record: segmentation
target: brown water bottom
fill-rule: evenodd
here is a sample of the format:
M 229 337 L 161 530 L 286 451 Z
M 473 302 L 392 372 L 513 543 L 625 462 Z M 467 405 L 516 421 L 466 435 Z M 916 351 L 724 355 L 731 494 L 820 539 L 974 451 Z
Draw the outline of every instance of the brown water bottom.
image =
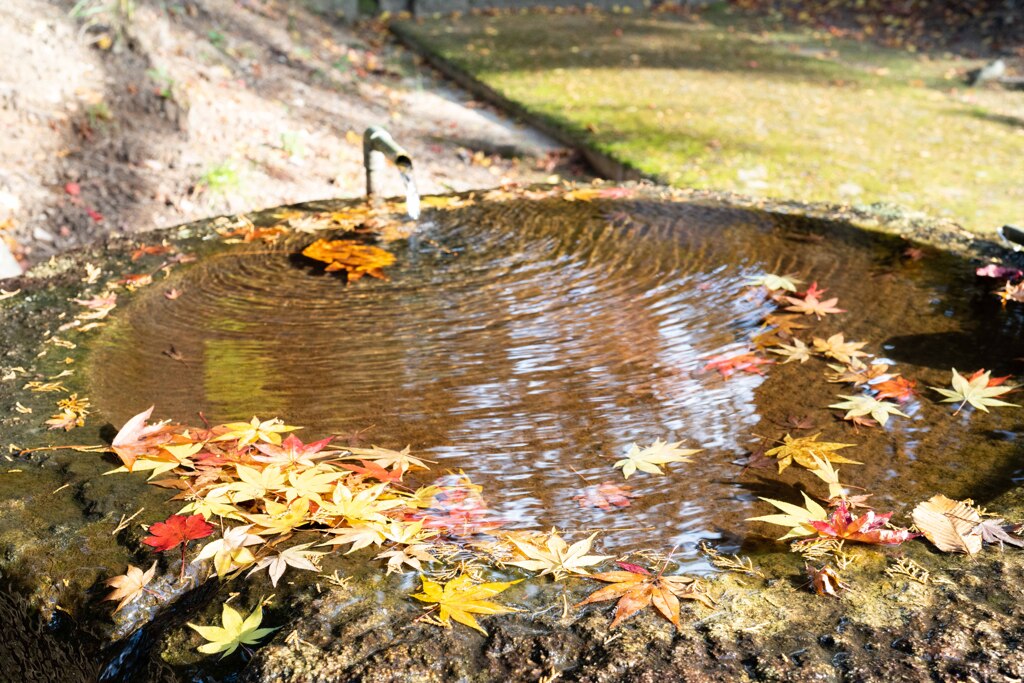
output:
M 386 245 L 398 258 L 387 283 L 366 278 L 348 285 L 295 254 L 313 238 L 302 234 L 273 246 L 227 245 L 134 300 L 109 324 L 91 356 L 93 405 L 116 425 L 154 403 L 156 416 L 196 424 L 199 410 L 214 422 L 275 416 L 304 426 L 305 440 L 333 433 L 396 449 L 410 443 L 417 454 L 436 461 L 435 472 L 461 469 L 482 487 L 489 503 L 511 528 L 557 527 L 574 533 L 607 528 L 600 545 L 609 552 L 676 546 L 687 570 L 703 568 L 696 545 L 701 538 L 729 543 L 779 535 L 779 528 L 743 520 L 773 511 L 757 495 L 800 502 L 794 486 L 822 496 L 826 486 L 805 471 L 743 470 L 735 463 L 764 438 L 823 433 L 822 439 L 857 444 L 844 452 L 863 465 L 841 465 L 842 480 L 874 493 L 872 504 L 908 525 L 911 506 L 937 492 L 984 501 L 1012 486 L 1019 474 L 1021 424 L 1015 410 L 955 414 L 927 385 L 948 386 L 951 369 L 1013 371 L 1024 320 L 1018 311 L 1003 308 L 963 261 L 937 251 L 906 257 L 906 242 L 841 224 L 712 205 L 650 201 L 567 202 L 521 200 L 425 214 L 413 239 Z M 713 356 L 743 352 L 772 305 L 746 287 L 749 277 L 786 272 L 828 288 L 847 312 L 811 324 L 803 339 L 843 331 L 848 339 L 869 341 L 867 350 L 892 362 L 924 391 L 884 428 L 855 430 L 826 407 L 840 394 L 859 393 L 852 386 L 826 383 L 824 360 L 766 366 L 766 376 L 739 373 L 727 379 L 704 367 Z M 659 438 L 703 449 L 692 464 L 671 464 L 666 477 L 639 473 L 627 481 L 637 496 L 630 506 L 609 512 L 581 506 L 572 498 L 589 485 L 623 479 L 611 466 L 632 442 L 647 444 Z M 814 429 L 798 432 L 783 425 L 790 416 L 810 416 Z M 175 301 L 161 295 L 171 285 L 183 292 Z

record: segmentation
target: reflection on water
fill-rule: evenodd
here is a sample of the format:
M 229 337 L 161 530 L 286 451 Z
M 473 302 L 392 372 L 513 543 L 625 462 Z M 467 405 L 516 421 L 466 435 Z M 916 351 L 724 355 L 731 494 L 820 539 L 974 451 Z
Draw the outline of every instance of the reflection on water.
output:
M 652 202 L 514 202 L 429 214 L 420 240 L 389 245 L 399 259 L 386 282 L 363 280 L 349 286 L 294 257 L 303 243 L 233 246 L 172 277 L 182 296 L 169 302 L 157 288 L 139 297 L 109 326 L 94 355 L 93 403 L 116 425 L 155 402 L 155 415 L 194 423 L 200 410 L 212 421 L 276 416 L 305 425 L 306 438 L 337 432 L 342 439 L 398 448 L 408 444 L 443 470 L 461 468 L 483 487 L 489 503 L 515 526 L 573 529 L 624 528 L 605 537 L 605 549 L 681 546 L 689 557 L 700 538 L 740 538 L 752 528 L 743 518 L 767 512 L 754 496 L 791 497 L 768 469 L 744 473 L 733 463 L 762 437 L 781 439 L 789 416 L 810 415 L 825 438 L 859 444 L 849 455 L 865 465 L 843 465 L 844 480 L 872 489 L 876 506 L 901 510 L 934 491 L 982 497 L 986 477 L 1006 467 L 1016 440 L 984 436 L 997 425 L 1016 434 L 1001 416 L 949 417 L 949 410 L 924 399 L 905 408 L 915 419 L 893 419 L 889 429 L 854 432 L 823 408 L 851 389 L 824 383 L 822 361 L 769 367 L 768 378 L 739 374 L 726 381 L 703 367 L 711 356 L 741 352 L 770 306 L 744 293 L 744 280 L 770 271 L 821 281 L 849 312 L 812 328 L 820 336 L 843 330 L 848 339 L 870 340 L 869 350 L 899 359 L 903 373 L 924 385 L 948 381 L 948 368 L 933 369 L 926 339 L 942 340 L 933 352 L 962 358 L 961 369 L 993 365 L 992 358 L 1011 359 L 1014 330 L 950 269 L 949 256 L 902 262 L 898 243 L 845 228 L 724 208 Z M 571 498 L 588 484 L 622 480 L 611 465 L 634 440 L 645 445 L 658 437 L 705 449 L 690 465 L 671 465 L 668 477 L 639 474 L 629 480 L 637 495 L 630 506 L 612 512 L 582 508 Z M 780 479 L 819 492 L 820 483 L 793 468 Z M 901 356 L 900 337 L 915 340 L 915 357 Z M 826 240 L 804 239 L 810 229 L 825 230 Z M 172 344 L 184 361 L 162 354 Z

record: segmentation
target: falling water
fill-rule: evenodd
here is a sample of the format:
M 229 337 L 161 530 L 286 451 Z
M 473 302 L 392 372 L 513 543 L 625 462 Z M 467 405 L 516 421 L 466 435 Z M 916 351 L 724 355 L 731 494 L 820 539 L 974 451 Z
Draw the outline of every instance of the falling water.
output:
M 418 219 L 420 215 L 420 198 L 414 177 L 411 171 L 402 170 L 401 174 L 406 190 L 406 210 L 409 217 L 414 220 Z

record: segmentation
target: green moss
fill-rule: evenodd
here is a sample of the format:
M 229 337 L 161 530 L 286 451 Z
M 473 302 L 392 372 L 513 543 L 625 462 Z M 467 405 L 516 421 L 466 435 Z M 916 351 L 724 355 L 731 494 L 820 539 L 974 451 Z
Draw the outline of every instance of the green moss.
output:
M 1016 94 L 993 90 L 965 91 L 954 78 L 963 63 L 858 43 L 802 30 L 792 31 L 717 11 L 699 22 L 666 17 L 547 15 L 484 17 L 401 25 L 445 59 L 586 143 L 640 170 L 678 186 L 736 191 L 759 196 L 861 204 L 891 202 L 952 219 L 983 232 L 1019 219 L 1024 192 L 1024 104 Z

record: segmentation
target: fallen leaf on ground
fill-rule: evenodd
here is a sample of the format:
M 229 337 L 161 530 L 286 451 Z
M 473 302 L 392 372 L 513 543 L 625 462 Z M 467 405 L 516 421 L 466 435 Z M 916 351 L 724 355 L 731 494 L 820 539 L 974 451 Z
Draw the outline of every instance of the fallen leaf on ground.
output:
M 129 564 L 127 569 L 126 574 L 114 577 L 105 581 L 107 586 L 114 588 L 103 600 L 121 600 L 114 611 L 116 613 L 139 597 L 153 577 L 158 563 L 154 561 L 152 566 L 146 571 Z
M 678 629 L 681 628 L 679 612 L 680 607 L 679 598 L 695 600 L 712 609 L 714 604 L 708 595 L 699 589 L 695 579 L 685 576 L 667 576 L 660 574 L 654 574 L 640 566 L 619 562 L 623 570 L 593 574 L 590 578 L 611 584 L 592 593 L 575 607 L 608 600 L 618 600 L 614 619 L 609 628 L 614 629 L 626 619 L 648 606 L 652 606 Z
M 525 559 L 507 562 L 507 564 L 538 572 L 540 576 L 552 574 L 557 581 L 570 574 L 588 574 L 585 568 L 611 558 L 613 556 L 587 555 L 597 534 L 595 533 L 585 539 L 569 545 L 553 530 L 545 536 L 539 536 L 525 542 L 510 536 L 509 541 Z
M 982 522 L 979 513 L 973 506 L 972 501 L 956 501 L 939 494 L 916 506 L 912 513 L 914 523 L 927 539 L 943 552 L 964 552 L 972 556 L 981 550 L 983 538 L 977 526 Z
M 839 591 L 848 589 L 847 585 L 841 581 L 839 574 L 831 566 L 827 565 L 817 568 L 807 563 L 805 567 L 813 589 L 817 595 L 839 597 Z
M 222 610 L 222 626 L 198 626 L 188 622 L 188 626 L 209 642 L 203 645 L 199 646 L 198 650 L 206 654 L 212 654 L 223 651 L 222 658 L 230 654 L 241 645 L 252 645 L 262 638 L 278 629 L 275 628 L 259 628 L 263 618 L 262 605 L 257 606 L 255 610 L 243 620 L 241 614 L 225 603 Z
M 487 633 L 479 624 L 474 615 L 495 615 L 519 611 L 490 601 L 490 599 L 520 581 L 481 583 L 473 583 L 472 578 L 466 575 L 462 575 L 442 585 L 421 575 L 422 591 L 411 596 L 418 600 L 439 605 L 438 624 L 449 628 L 451 619 L 475 629 L 487 636 Z

